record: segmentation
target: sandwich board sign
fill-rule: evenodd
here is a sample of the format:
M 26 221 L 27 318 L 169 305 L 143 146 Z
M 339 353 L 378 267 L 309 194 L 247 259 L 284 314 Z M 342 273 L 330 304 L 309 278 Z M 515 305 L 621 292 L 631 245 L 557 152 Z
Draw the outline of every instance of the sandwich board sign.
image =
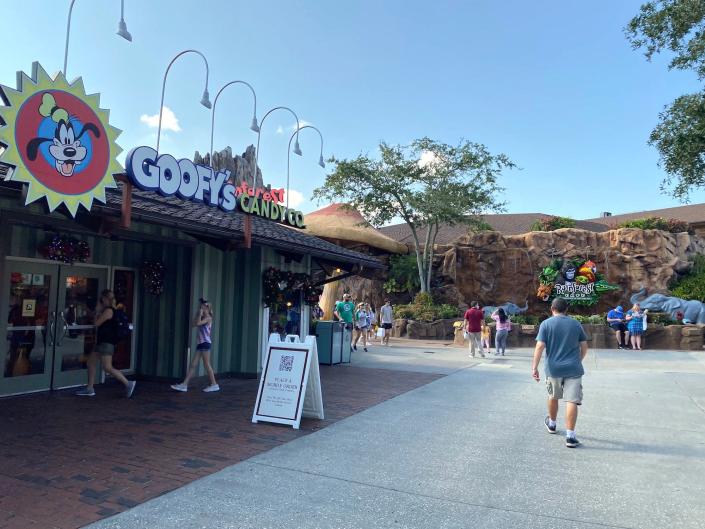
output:
M 298 430 L 302 416 L 320 419 L 324 419 L 323 403 L 316 341 L 315 336 L 307 336 L 303 343 L 298 336 L 289 335 L 282 342 L 278 334 L 272 334 L 269 339 L 265 364 L 261 375 L 255 408 L 252 418 L 252 423 L 267 422 L 290 425 Z

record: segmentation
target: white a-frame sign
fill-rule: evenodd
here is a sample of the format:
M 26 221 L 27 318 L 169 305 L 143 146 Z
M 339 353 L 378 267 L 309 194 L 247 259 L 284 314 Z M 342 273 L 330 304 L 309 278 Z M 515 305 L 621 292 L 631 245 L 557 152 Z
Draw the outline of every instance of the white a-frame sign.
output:
M 323 403 L 316 340 L 315 336 L 307 336 L 303 343 L 297 336 L 289 335 L 282 342 L 278 334 L 272 334 L 269 339 L 266 360 L 260 380 L 256 403 L 252 419 L 255 424 L 260 421 L 291 425 L 298 430 L 302 416 L 324 420 Z

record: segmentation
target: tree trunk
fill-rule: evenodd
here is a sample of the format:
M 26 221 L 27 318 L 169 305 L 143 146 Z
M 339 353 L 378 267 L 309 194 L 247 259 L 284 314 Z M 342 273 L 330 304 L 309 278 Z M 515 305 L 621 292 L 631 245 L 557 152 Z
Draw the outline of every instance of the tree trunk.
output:
M 419 241 L 418 236 L 416 229 L 412 224 L 407 222 L 412 232 L 414 242 L 414 246 L 415 250 L 420 282 L 420 286 L 421 292 L 426 292 L 425 262 L 423 263 L 422 257 L 419 245 Z
M 428 265 L 426 271 L 426 291 L 431 292 L 431 282 L 433 270 L 434 249 L 436 237 L 438 233 L 438 223 L 434 223 L 436 224 L 429 226 L 429 237 L 427 237 L 428 253 Z

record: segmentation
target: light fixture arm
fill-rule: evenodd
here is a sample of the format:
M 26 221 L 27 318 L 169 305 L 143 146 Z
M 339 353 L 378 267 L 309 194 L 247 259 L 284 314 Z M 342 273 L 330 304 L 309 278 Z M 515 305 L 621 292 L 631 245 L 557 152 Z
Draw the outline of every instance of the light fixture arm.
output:
M 253 181 L 252 185 L 255 186 L 254 178 L 255 178 L 258 167 L 259 148 L 260 144 L 261 130 L 265 120 L 272 113 L 277 110 L 286 110 L 290 112 L 295 117 L 296 121 L 296 128 L 295 135 L 297 136 L 297 140 L 296 145 L 298 145 L 298 133 L 300 129 L 300 123 L 299 119 L 297 115 L 291 108 L 283 106 L 277 106 L 267 111 L 260 122 L 260 132 L 258 132 L 257 144 L 256 151 L 255 176 L 253 177 Z M 299 148 L 299 153 L 301 152 Z
M 68 13 L 66 30 L 65 47 L 63 69 L 63 74 L 68 82 L 67 73 L 67 65 L 69 45 L 70 31 L 72 13 L 76 0 L 71 0 Z M 120 20 L 121 26 L 124 26 L 124 0 L 121 0 L 121 16 Z M 131 41 L 131 36 L 128 37 L 129 33 L 127 31 L 125 25 L 125 31 L 126 35 L 122 35 L 126 40 Z
M 213 145 L 215 112 L 218 99 L 222 92 L 228 87 L 235 84 L 242 84 L 248 87 L 252 93 L 254 102 L 253 119 L 253 126 L 257 125 L 257 97 L 254 88 L 247 82 L 240 80 L 235 80 L 225 84 L 217 93 L 214 99 L 212 107 L 211 132 L 210 141 L 210 155 L 211 167 L 214 167 L 213 162 Z
M 319 165 L 323 160 L 323 137 L 321 131 L 316 127 L 312 125 L 305 125 L 301 127 L 294 133 L 291 136 L 288 143 L 287 154 L 287 169 L 286 192 L 286 207 L 288 210 L 289 204 L 290 178 L 290 161 L 291 143 L 295 136 L 297 136 L 299 132 L 304 129 L 311 129 L 315 130 L 318 134 L 320 138 L 320 152 Z
M 163 111 L 165 92 L 166 81 L 171 67 L 178 58 L 187 53 L 195 53 L 202 57 L 204 61 L 206 69 L 205 89 L 201 103 L 208 108 L 209 103 L 208 96 L 209 64 L 206 58 L 200 51 L 193 49 L 188 49 L 177 54 L 170 62 L 166 69 L 163 80 L 160 105 L 157 137 L 156 150 L 158 156 L 160 144 L 160 139 L 162 124 Z

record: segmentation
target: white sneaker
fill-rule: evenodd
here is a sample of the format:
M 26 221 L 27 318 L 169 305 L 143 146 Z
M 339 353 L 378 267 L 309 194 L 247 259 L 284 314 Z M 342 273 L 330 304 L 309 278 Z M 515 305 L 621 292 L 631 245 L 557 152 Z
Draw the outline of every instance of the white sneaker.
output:
M 204 392 L 216 392 L 220 390 L 220 388 L 218 384 L 216 383 L 217 384 L 210 385 L 204 388 L 203 391 Z
M 188 387 L 182 383 L 178 384 L 174 384 L 170 386 L 174 390 L 181 392 L 186 392 L 188 391 Z

